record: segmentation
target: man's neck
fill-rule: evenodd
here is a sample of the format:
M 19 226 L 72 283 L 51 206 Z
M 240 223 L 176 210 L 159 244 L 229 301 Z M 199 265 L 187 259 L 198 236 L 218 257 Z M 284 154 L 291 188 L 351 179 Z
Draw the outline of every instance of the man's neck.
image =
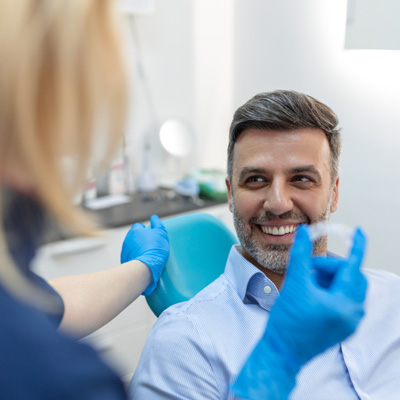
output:
M 280 288 L 284 279 L 285 274 L 280 274 L 276 272 L 270 270 L 262 266 L 255 260 L 241 247 L 241 252 L 242 256 L 250 262 L 256 267 L 263 273 L 267 276 L 266 277 L 272 281 L 278 290 L 280 290 Z
M 241 253 L 243 256 L 245 258 L 266 275 L 267 278 L 271 280 L 279 291 L 280 291 L 285 277 L 285 273 L 283 274 L 278 273 L 273 271 L 266 268 L 261 265 L 255 260 L 241 247 Z M 314 257 L 316 255 L 321 255 L 326 256 L 327 252 L 326 243 L 318 252 L 314 253 Z

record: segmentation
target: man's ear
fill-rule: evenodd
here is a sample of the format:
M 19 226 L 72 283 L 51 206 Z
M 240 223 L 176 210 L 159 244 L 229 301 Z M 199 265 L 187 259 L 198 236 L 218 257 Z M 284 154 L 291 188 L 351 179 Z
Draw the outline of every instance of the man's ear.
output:
M 228 200 L 229 209 L 232 213 L 232 193 L 231 188 L 228 177 L 225 180 L 227 188 L 227 192 Z
M 330 210 L 331 213 L 335 212 L 337 210 L 339 201 L 339 177 L 337 177 L 332 190 L 333 190 L 332 197 L 332 202 Z

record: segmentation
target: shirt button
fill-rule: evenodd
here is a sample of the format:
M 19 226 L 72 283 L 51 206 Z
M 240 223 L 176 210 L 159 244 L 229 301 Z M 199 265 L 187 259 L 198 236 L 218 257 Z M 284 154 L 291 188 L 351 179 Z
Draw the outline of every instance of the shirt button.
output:
M 268 285 L 264 287 L 264 292 L 267 294 L 271 293 L 272 290 L 270 286 L 269 287 Z

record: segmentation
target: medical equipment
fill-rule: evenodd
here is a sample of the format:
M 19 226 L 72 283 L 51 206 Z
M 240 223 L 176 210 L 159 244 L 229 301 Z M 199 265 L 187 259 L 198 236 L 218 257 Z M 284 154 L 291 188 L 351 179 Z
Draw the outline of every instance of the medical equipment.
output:
M 333 234 L 343 239 L 344 242 L 349 246 L 352 242 L 352 238 L 354 234 L 355 230 L 349 226 L 342 223 L 337 223 L 328 221 L 326 222 L 319 222 L 309 225 L 310 233 L 310 240 L 314 241 L 321 237 L 326 236 Z
M 146 296 L 146 300 L 153 313 L 158 317 L 164 309 L 176 303 L 188 300 L 213 281 L 224 272 L 226 261 L 232 245 L 238 243 L 238 239 L 233 233 L 221 220 L 209 214 L 203 213 L 192 213 L 168 219 L 163 221 L 168 233 L 170 244 L 170 256 L 157 286 L 151 295 Z

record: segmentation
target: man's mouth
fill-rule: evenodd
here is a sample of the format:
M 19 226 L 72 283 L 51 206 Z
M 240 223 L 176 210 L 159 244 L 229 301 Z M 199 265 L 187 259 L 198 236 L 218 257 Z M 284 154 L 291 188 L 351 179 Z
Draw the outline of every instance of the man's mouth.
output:
M 295 232 L 298 228 L 299 225 L 292 225 L 274 226 L 269 226 L 259 225 L 261 229 L 264 233 L 269 234 L 275 236 L 281 236 Z

